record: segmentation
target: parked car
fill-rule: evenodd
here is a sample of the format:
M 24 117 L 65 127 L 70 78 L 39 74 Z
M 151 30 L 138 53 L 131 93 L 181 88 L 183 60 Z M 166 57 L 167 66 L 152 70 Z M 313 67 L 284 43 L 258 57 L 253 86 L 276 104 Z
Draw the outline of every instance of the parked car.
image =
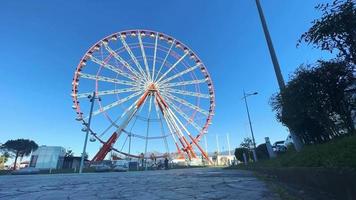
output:
M 111 167 L 107 165 L 103 164 L 100 164 L 95 166 L 95 171 L 98 172 L 107 172 L 111 170 Z
M 286 139 L 284 143 L 284 146 L 288 147 L 289 145 L 293 145 L 293 140 L 291 135 L 289 134 Z
M 284 145 L 285 141 L 278 141 L 274 143 L 272 147 L 273 149 L 273 151 L 278 152 L 285 152 L 287 149 L 288 148 Z
M 113 170 L 116 171 L 124 172 L 129 170 L 129 162 L 126 160 L 114 160 L 112 163 L 113 167 Z

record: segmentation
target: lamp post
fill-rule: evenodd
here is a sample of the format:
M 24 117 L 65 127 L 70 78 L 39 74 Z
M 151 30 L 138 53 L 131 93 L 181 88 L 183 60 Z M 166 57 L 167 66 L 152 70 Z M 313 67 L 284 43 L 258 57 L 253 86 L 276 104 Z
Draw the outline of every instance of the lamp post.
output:
M 278 84 L 281 92 L 285 87 L 285 83 L 283 78 L 278 60 L 274 49 L 270 34 L 267 25 L 263 12 L 261 5 L 259 0 L 255 0 L 259 15 L 264 33 L 268 47 L 273 65 Z M 302 147 L 302 143 L 301 143 L 300 139 L 294 132 L 290 131 L 290 133 L 292 137 L 294 146 L 297 151 L 300 151 Z
M 255 162 L 257 162 L 256 147 L 256 146 L 253 130 L 251 121 L 250 117 L 249 110 L 247 102 L 247 97 L 254 95 L 255 95 L 259 94 L 256 92 L 248 94 L 243 91 L 243 96 L 244 94 L 243 98 L 245 102 L 246 109 L 248 117 L 250 129 L 252 137 L 253 147 L 253 154 Z
M 84 158 L 86 153 L 86 149 L 88 138 L 88 137 L 90 130 L 90 126 L 92 115 L 94 104 L 96 97 L 96 95 L 94 91 L 93 94 L 88 96 L 88 97 L 90 100 L 91 104 L 89 116 L 88 123 L 86 125 L 86 134 L 84 144 L 83 150 L 81 158 L 80 166 L 79 171 L 79 173 L 82 173 L 83 168 L 84 164 Z

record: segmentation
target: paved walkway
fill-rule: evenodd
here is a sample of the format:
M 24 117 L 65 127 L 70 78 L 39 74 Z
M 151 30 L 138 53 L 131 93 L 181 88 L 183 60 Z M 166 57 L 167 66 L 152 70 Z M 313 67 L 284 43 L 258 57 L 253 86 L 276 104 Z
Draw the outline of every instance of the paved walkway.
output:
M 268 199 L 266 200 L 278 199 L 274 194 L 267 189 L 265 184 L 253 176 L 251 172 L 236 170 L 227 170 L 212 168 L 204 168 L 200 169 L 185 169 L 138 172 L 89 173 L 85 174 L 29 175 L 24 175 L 0 176 L 0 199 L 25 199 L 29 200 L 42 199 L 118 199 L 122 200 L 127 199 L 143 200 L 168 199 L 172 200 L 191 199 L 239 199 L 243 200 Z

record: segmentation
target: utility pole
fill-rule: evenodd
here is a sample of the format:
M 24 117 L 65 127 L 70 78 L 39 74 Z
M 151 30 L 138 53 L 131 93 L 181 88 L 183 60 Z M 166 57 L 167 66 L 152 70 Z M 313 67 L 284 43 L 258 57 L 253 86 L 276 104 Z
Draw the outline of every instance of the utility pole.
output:
M 278 83 L 281 92 L 285 87 L 285 83 L 283 78 L 278 60 L 275 52 L 271 38 L 267 25 L 263 12 L 261 5 L 259 0 L 255 0 L 260 18 L 264 33 L 267 43 L 270 54 L 272 61 L 275 73 Z M 300 151 L 302 147 L 302 144 L 298 136 L 296 135 L 291 131 L 290 132 L 290 133 L 292 137 L 295 148 L 298 151 Z

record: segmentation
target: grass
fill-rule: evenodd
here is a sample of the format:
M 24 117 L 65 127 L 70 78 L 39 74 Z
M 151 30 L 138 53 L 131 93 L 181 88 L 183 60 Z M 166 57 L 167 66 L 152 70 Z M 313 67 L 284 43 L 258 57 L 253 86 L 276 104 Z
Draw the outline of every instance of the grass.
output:
M 250 163 L 247 165 L 241 164 L 229 169 L 245 169 L 254 171 L 259 178 L 267 182 L 271 190 L 277 193 L 283 199 L 293 200 L 294 199 L 304 199 L 305 196 L 309 199 L 330 199 L 330 197 L 341 199 L 355 199 L 356 193 L 354 189 L 356 185 L 355 181 L 356 173 L 356 134 L 333 140 L 323 144 L 311 145 L 304 146 L 300 153 L 290 149 L 285 153 L 277 156 L 277 158 L 265 160 L 261 160 L 255 163 Z
M 290 150 L 274 159 L 262 160 L 256 163 L 251 163 L 247 168 L 260 167 L 269 167 L 273 168 L 280 167 L 310 167 L 333 168 L 349 168 L 356 169 L 356 134 L 351 136 L 346 136 L 342 138 L 336 139 L 323 144 L 309 145 L 305 146 L 299 153 L 293 150 Z M 237 168 L 245 168 L 247 167 L 241 165 Z
M 300 200 L 295 195 L 291 194 L 291 192 L 286 189 L 285 185 L 280 186 L 282 185 L 281 184 L 276 182 L 273 178 L 271 178 L 268 176 L 257 173 L 255 173 L 255 175 L 258 179 L 262 180 L 267 183 L 266 185 L 269 189 L 277 194 L 281 199 L 286 200 Z

